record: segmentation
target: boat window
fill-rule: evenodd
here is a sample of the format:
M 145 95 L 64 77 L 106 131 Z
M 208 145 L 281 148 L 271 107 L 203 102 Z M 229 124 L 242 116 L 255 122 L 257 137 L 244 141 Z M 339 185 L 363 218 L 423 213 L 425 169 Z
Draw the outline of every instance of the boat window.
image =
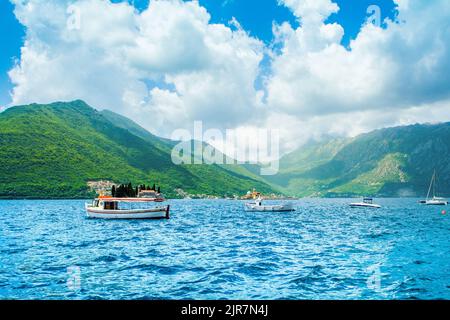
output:
M 117 202 L 113 202 L 109 201 L 110 202 L 105 202 L 104 207 L 104 209 L 111 210 L 117 210 L 118 205 L 117 205 L 118 203 Z

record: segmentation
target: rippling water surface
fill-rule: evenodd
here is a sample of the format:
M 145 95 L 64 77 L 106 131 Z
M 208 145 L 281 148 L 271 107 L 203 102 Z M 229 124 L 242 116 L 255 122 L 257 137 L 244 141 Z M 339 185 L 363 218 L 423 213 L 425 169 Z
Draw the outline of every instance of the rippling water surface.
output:
M 0 298 L 17 299 L 415 299 L 450 299 L 450 215 L 441 213 L 444 207 L 429 207 L 418 205 L 416 199 L 379 199 L 384 209 L 376 210 L 347 208 L 348 199 L 306 199 L 295 202 L 297 211 L 290 213 L 247 213 L 243 211 L 243 202 L 226 200 L 171 200 L 172 215 L 170 220 L 120 221 L 86 219 L 82 201 L 0 201 Z

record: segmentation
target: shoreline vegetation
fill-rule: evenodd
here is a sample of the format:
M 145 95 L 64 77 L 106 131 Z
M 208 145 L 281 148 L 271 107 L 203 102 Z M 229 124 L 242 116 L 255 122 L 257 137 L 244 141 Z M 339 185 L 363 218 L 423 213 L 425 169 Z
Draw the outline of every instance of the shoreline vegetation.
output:
M 98 196 L 99 195 L 95 194 L 90 197 L 53 197 L 49 198 L 35 197 L 0 197 L 0 201 L 9 200 L 7 201 L 14 200 L 85 200 L 89 201 Z M 360 199 L 362 196 L 340 196 L 338 197 L 291 197 L 269 198 L 265 198 L 263 199 L 269 201 L 286 200 L 292 200 L 315 199 Z M 189 198 L 173 197 L 166 197 L 165 200 L 229 200 L 244 201 L 248 201 L 251 199 L 234 198 L 230 198 L 214 196 L 210 196 L 208 197 L 193 197 Z M 414 196 L 387 196 L 383 197 L 375 197 L 381 199 L 421 199 L 424 197 Z

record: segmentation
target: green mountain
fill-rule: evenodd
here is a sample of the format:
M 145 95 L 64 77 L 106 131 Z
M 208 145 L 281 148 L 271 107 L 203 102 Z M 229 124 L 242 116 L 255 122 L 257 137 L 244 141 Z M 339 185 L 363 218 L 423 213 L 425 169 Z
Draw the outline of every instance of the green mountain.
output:
M 92 193 L 87 186 L 88 181 L 109 180 L 118 183 L 159 184 L 168 197 L 177 197 L 181 188 L 185 193 L 225 196 L 244 193 L 253 188 L 264 193 L 279 192 L 295 196 L 312 196 L 327 197 L 371 195 L 376 196 L 425 196 L 432 173 L 436 169 L 438 176 L 438 189 L 443 197 L 450 194 L 450 123 L 431 125 L 418 125 L 381 129 L 349 139 L 330 139 L 320 142 L 310 142 L 294 152 L 284 156 L 280 161 L 280 173 L 273 176 L 260 176 L 258 165 L 174 165 L 171 159 L 172 148 L 179 142 L 161 138 L 149 132 L 129 119 L 110 111 L 97 111 L 81 101 L 65 103 L 61 102 L 45 105 L 34 104 L 9 108 L 0 114 L 0 198 L 56 198 L 60 197 L 75 198 L 91 197 Z
M 110 180 L 119 183 L 149 184 L 154 183 L 161 185 L 163 192 L 168 196 L 177 196 L 177 189 L 181 189 L 191 194 L 225 195 L 242 194 L 253 187 L 266 193 L 274 192 L 273 188 L 243 167 L 238 166 L 200 165 L 176 165 L 172 163 L 170 151 L 175 142 L 156 137 L 130 120 L 114 113 L 105 111 L 99 112 L 81 101 L 65 103 L 59 102 L 46 105 L 35 104 L 9 108 L 0 114 L 0 198 L 21 197 L 53 198 L 57 197 L 80 198 L 92 196 L 87 186 L 87 181 Z
M 99 112 L 104 116 L 104 117 L 116 126 L 123 129 L 127 130 L 131 133 L 144 140 L 156 146 L 161 149 L 168 151 L 178 142 L 167 139 L 162 138 L 154 135 L 133 121 L 128 118 L 106 109 Z
M 426 193 L 433 170 L 436 169 L 439 178 L 438 185 L 441 195 L 450 195 L 450 122 L 436 125 L 415 125 L 382 129 L 378 130 L 349 139 L 338 139 L 317 143 L 310 143 L 296 151 L 283 157 L 280 162 L 280 173 L 276 176 L 268 178 L 272 184 L 278 186 L 286 193 L 298 196 L 359 196 L 363 195 L 384 196 L 419 196 L 423 197 Z

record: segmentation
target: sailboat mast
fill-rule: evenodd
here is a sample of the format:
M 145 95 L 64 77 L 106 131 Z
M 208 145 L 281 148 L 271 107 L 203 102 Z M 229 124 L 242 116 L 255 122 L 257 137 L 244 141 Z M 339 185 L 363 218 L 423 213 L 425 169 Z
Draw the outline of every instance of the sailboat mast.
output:
M 437 195 L 436 196 L 437 177 L 435 172 L 435 175 L 433 187 L 433 197 L 434 199 Z
M 430 195 L 431 189 L 433 186 L 433 198 L 434 196 L 434 191 L 435 193 L 434 186 L 434 182 L 436 171 L 434 170 L 430 183 L 426 199 L 428 200 Z

